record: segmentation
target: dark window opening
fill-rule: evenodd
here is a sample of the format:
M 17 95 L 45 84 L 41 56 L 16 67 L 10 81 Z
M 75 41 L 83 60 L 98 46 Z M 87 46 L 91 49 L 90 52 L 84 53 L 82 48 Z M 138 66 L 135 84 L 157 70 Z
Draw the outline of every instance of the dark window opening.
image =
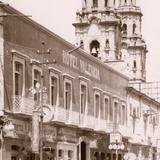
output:
M 98 0 L 93 0 L 93 6 L 94 8 L 98 7 Z
M 95 96 L 95 117 L 97 118 L 99 116 L 100 102 L 100 97 L 97 93 Z
M 80 102 L 81 107 L 80 107 L 82 115 L 85 111 L 87 99 L 87 89 L 85 85 L 81 85 L 81 89 L 80 98 L 81 104 Z
M 51 105 L 56 105 L 57 101 L 57 91 L 58 93 L 57 86 L 57 78 L 53 77 L 51 77 L 51 87 L 50 85 L 51 89 L 50 87 L 51 91 Z
M 101 153 L 101 160 L 105 160 L 105 153 Z
M 106 48 L 109 48 L 109 40 L 107 38 L 106 43 Z
M 105 0 L 105 7 L 108 7 L 108 0 Z
M 80 42 L 80 45 L 83 50 L 84 48 L 84 43 L 82 39 Z
M 123 24 L 122 29 L 123 34 L 127 34 L 127 24 Z
M 93 57 L 98 57 L 100 46 L 99 42 L 97 40 L 93 40 L 90 44 L 90 49 L 91 55 L 95 56 Z
M 99 160 L 99 153 L 97 152 L 94 153 L 95 160 Z
M 118 103 L 116 101 L 114 104 L 114 123 L 116 124 L 118 121 L 118 116 L 117 118 L 118 114 Z
M 135 34 L 136 30 L 136 24 L 133 24 L 133 28 L 132 33 Z
M 109 115 L 108 110 L 109 112 L 109 102 L 107 98 L 106 97 L 104 101 L 105 109 L 105 119 L 108 120 Z
M 71 95 L 72 97 L 71 92 L 71 84 L 69 83 L 65 83 L 65 107 L 66 109 L 70 109 L 71 101 Z
M 86 160 L 86 153 L 87 155 L 86 150 L 86 143 L 85 142 L 81 142 L 81 160 Z
M 134 60 L 133 63 L 133 68 L 137 68 L 136 60 Z
M 17 62 L 15 62 L 15 95 L 22 95 L 23 83 L 23 65 L 21 63 Z

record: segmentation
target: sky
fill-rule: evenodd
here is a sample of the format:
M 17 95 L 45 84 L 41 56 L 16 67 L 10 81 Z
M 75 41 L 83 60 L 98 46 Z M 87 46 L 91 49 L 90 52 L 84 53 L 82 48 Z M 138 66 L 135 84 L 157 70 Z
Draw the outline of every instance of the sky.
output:
M 60 36 L 66 40 L 72 43 L 76 42 L 75 41 L 75 35 L 74 37 L 75 32 L 74 28 L 72 25 L 73 22 L 75 22 L 76 13 L 77 9 L 81 10 L 81 0 L 1 0 L 5 3 L 9 4 L 18 10 L 27 15 L 31 15 L 34 20 L 47 28 Z M 147 45 L 148 50 L 147 57 L 147 81 L 160 81 L 160 46 L 160 18 L 158 18 L 160 15 L 160 11 L 159 7 L 160 5 L 160 1 L 158 0 L 137 0 L 137 4 L 141 7 L 143 15 L 142 22 L 142 33 Z

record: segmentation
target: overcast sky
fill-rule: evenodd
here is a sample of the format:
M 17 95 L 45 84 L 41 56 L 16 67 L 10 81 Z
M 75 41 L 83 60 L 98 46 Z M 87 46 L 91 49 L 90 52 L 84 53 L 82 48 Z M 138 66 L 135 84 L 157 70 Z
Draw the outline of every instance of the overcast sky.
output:
M 4 2 L 9 4 L 23 13 L 28 15 L 32 15 L 32 19 L 33 19 L 44 26 L 62 37 L 72 43 L 74 43 L 75 38 L 74 35 L 74 28 L 72 24 L 75 20 L 75 14 L 76 10 L 81 8 L 81 0 L 1 0 Z M 143 35 L 148 47 L 147 60 L 147 81 L 160 81 L 160 26 L 160 18 L 158 18 L 160 15 L 160 10 L 159 8 L 160 4 L 160 0 L 137 0 L 142 10 L 143 15 L 142 30 Z

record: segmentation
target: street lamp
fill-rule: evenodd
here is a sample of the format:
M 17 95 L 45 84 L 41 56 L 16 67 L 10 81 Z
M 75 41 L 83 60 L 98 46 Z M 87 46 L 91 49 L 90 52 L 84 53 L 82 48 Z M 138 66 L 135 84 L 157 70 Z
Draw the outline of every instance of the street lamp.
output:
M 125 147 L 123 143 L 119 143 L 116 139 L 116 142 L 114 143 L 110 143 L 108 147 L 110 151 L 111 150 L 115 150 L 116 156 L 116 160 L 118 160 L 118 150 L 124 150 Z

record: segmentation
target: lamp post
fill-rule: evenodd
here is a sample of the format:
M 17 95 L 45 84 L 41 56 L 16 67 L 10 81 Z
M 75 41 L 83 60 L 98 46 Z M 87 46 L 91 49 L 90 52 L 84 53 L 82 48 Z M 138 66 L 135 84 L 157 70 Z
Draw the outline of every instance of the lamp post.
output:
M 116 156 L 116 160 L 118 160 L 118 150 L 124 150 L 125 147 L 123 143 L 119 143 L 116 139 L 116 142 L 114 143 L 110 143 L 108 147 L 110 151 L 111 150 L 115 150 Z
M 42 49 L 40 52 L 38 49 L 37 54 L 41 54 L 42 55 L 41 58 L 41 62 L 34 62 L 31 64 L 40 65 L 41 65 L 42 70 L 40 83 L 37 83 L 34 89 L 32 90 L 31 88 L 31 92 L 34 94 L 39 93 L 38 104 L 39 108 L 35 108 L 35 113 L 37 113 L 37 109 L 38 110 L 40 117 L 40 121 L 38 131 L 39 131 L 38 135 L 39 133 L 39 144 L 38 142 L 39 148 L 39 153 L 40 159 L 38 160 L 43 160 L 43 118 L 44 120 L 43 113 L 44 102 L 43 99 L 43 94 L 45 90 L 44 89 L 44 65 L 53 64 L 57 63 L 56 62 L 56 60 L 50 61 L 45 61 L 45 59 L 44 55 L 46 54 L 50 54 L 51 50 L 52 49 L 49 49 L 45 51 L 45 42 L 40 43 L 42 44 Z M 66 53 L 70 54 L 81 47 L 83 46 L 81 45 L 77 47 L 72 49 L 73 50 L 71 50 Z M 37 145 L 36 146 L 37 148 Z
M 33 117 L 32 121 L 37 121 L 32 123 L 33 134 L 39 134 L 37 135 L 33 135 L 32 146 L 32 151 L 35 153 L 39 152 L 39 154 L 40 160 L 43 160 L 43 109 L 44 103 L 43 99 L 44 97 L 43 95 L 45 91 L 46 93 L 46 88 L 44 86 L 44 65 L 48 64 L 52 64 L 57 62 L 54 59 L 52 62 L 44 61 L 45 59 L 45 54 L 50 54 L 51 50 L 52 49 L 49 49 L 45 51 L 45 42 L 42 41 L 42 49 L 40 52 L 38 49 L 37 54 L 41 54 L 41 58 L 40 62 L 34 62 L 31 64 L 40 65 L 42 70 L 41 74 L 40 83 L 38 81 L 32 90 L 30 91 L 34 94 L 38 94 L 37 100 L 38 98 L 36 105 L 39 107 L 35 107 L 35 110 L 33 112 Z M 37 159 L 36 153 L 35 155 L 35 159 Z M 34 143 L 36 142 L 37 144 Z M 37 122 L 38 120 L 38 124 Z

